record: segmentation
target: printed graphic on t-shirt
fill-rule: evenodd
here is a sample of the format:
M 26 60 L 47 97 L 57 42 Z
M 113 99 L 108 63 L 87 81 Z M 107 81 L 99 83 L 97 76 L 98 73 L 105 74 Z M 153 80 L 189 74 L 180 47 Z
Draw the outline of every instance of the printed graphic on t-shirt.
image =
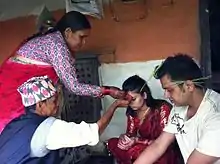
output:
M 172 116 L 171 121 L 171 123 L 176 126 L 177 130 L 177 132 L 181 134 L 185 133 L 184 128 L 183 130 L 184 126 L 184 119 L 180 117 L 178 113 L 176 113 Z

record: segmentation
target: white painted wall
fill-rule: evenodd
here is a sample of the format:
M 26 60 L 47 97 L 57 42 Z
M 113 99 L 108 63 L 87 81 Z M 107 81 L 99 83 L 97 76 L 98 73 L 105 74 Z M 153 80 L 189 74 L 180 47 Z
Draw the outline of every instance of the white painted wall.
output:
M 136 74 L 145 79 L 146 80 L 148 80 L 150 76 L 151 76 L 155 66 L 161 63 L 163 61 L 161 60 L 156 60 L 154 61 L 141 62 L 125 63 L 103 64 L 101 65 L 99 70 L 99 74 L 101 81 L 100 83 L 103 85 L 109 85 L 116 86 L 121 88 L 121 86 L 124 80 L 125 80 L 129 77 Z M 121 108 L 116 111 L 114 116 L 110 124 L 101 137 L 101 140 L 105 140 L 112 137 L 117 136 L 118 136 L 125 131 L 126 125 L 125 109 Z M 152 77 L 148 82 L 148 84 L 151 89 L 152 93 L 155 98 L 164 98 L 163 95 L 163 91 L 160 82 Z M 107 108 L 114 100 L 110 97 L 105 97 L 103 100 L 103 113 Z

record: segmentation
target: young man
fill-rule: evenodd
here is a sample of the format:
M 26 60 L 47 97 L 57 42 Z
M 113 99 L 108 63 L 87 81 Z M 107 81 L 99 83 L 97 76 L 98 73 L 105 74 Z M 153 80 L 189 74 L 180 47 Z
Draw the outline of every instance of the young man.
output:
M 3 131 L 0 136 L 0 164 L 33 164 L 37 163 L 44 164 L 51 164 L 60 163 L 59 155 L 57 150 L 61 148 L 75 147 L 88 144 L 89 145 L 93 145 L 97 144 L 99 140 L 99 136 L 104 130 L 113 116 L 113 114 L 117 107 L 117 103 L 113 103 L 107 111 L 97 123 L 89 124 L 82 122 L 79 125 L 72 122 L 66 122 L 54 117 L 58 110 L 57 93 L 52 81 L 46 76 L 42 77 L 33 77 L 19 87 L 18 90 L 22 98 L 22 102 L 26 109 L 26 113 L 10 122 Z
M 192 58 L 184 54 L 179 54 L 167 58 L 162 65 L 157 68 L 154 76 L 159 79 L 165 92 L 165 96 L 174 104 L 174 106 L 170 115 L 168 123 L 164 129 L 163 133 L 148 147 L 147 147 L 133 164 L 153 164 L 165 151 L 170 144 L 176 139 L 179 145 L 185 164 L 220 164 L 220 144 L 219 146 L 220 138 L 220 95 L 211 89 L 206 89 L 204 86 L 204 82 L 207 78 L 202 77 L 202 72 Z

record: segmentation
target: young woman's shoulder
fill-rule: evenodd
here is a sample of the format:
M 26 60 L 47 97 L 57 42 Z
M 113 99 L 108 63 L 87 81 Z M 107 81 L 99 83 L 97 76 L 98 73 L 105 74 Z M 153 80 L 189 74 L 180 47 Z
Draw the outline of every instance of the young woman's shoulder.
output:
M 159 107 L 165 107 L 170 109 L 171 110 L 172 109 L 172 105 L 167 101 L 162 99 L 156 99 L 157 105 Z

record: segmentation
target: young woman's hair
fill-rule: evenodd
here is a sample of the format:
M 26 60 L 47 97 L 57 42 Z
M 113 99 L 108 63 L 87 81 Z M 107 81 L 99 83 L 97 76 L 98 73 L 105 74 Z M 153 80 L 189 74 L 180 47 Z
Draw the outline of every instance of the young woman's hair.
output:
M 146 81 L 137 75 L 134 75 L 125 80 L 122 86 L 122 89 L 127 92 L 130 91 L 141 94 L 143 97 L 145 92 L 146 96 L 147 94 L 146 105 L 148 106 L 152 109 L 155 109 L 157 107 L 158 103 L 158 101 L 152 97 L 151 91 Z M 126 113 L 131 115 L 135 115 L 136 113 L 135 111 L 130 108 L 132 107 L 128 107 Z

